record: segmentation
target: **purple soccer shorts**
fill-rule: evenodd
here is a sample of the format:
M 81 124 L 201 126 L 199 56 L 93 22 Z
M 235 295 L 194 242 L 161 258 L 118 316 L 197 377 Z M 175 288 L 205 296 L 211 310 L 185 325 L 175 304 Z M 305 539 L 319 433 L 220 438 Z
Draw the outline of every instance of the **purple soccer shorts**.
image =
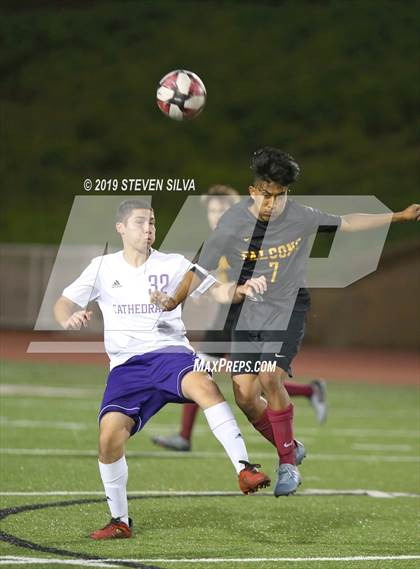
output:
M 132 357 L 123 364 L 113 368 L 109 374 L 98 417 L 99 421 L 108 412 L 117 411 L 130 417 L 136 422 L 130 434 L 132 435 L 142 429 L 149 419 L 168 403 L 185 403 L 192 402 L 183 396 L 181 389 L 181 382 L 184 376 L 194 369 L 194 363 L 197 358 L 195 353 L 183 347 L 174 347 L 146 353 L 142 355 Z

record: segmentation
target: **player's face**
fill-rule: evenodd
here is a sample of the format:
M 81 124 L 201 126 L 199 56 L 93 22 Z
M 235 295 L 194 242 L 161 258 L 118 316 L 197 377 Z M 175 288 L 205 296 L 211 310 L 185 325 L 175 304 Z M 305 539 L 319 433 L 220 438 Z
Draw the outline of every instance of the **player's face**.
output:
M 213 197 L 208 200 L 207 205 L 207 211 L 208 223 L 211 230 L 215 229 L 221 217 L 230 206 L 229 201 L 222 198 Z
M 117 223 L 116 227 L 122 238 L 125 247 L 129 247 L 141 252 L 148 250 L 155 241 L 155 220 L 153 210 L 149 209 L 134 209 L 123 223 Z
M 286 205 L 287 199 L 288 188 L 279 185 L 273 182 L 257 181 L 254 185 L 249 188 L 249 192 L 254 201 L 254 211 L 258 216 L 259 219 L 266 222 L 279 216 L 283 211 Z

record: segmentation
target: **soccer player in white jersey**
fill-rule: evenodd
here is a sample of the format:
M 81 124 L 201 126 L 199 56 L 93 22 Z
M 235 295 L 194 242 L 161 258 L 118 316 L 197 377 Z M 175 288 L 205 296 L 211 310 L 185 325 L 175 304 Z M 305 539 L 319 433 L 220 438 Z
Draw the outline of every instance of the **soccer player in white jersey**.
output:
M 111 521 L 104 527 L 90 534 L 93 539 L 126 538 L 132 537 L 132 523 L 129 517 L 126 489 L 128 474 L 125 452 L 126 441 L 145 426 L 148 420 L 169 402 L 179 403 L 196 402 L 203 410 L 211 430 L 223 446 L 238 474 L 240 488 L 246 495 L 270 484 L 270 479 L 248 460 L 247 450 L 232 411 L 217 386 L 206 373 L 194 371 L 195 354 L 187 339 L 181 317 L 181 306 L 170 312 L 163 312 L 150 302 L 150 294 L 155 291 L 171 294 L 193 265 L 181 255 L 160 253 L 152 248 L 155 238 L 155 225 L 154 212 L 146 202 L 134 199 L 122 202 L 117 210 L 116 229 L 123 241 L 123 251 L 95 258 L 77 279 L 64 290 L 54 307 L 55 318 L 65 330 L 72 330 L 87 326 L 91 316 L 87 308 L 88 301 L 96 300 L 103 314 L 105 347 L 110 359 L 110 371 L 99 413 L 99 469 L 111 514 Z

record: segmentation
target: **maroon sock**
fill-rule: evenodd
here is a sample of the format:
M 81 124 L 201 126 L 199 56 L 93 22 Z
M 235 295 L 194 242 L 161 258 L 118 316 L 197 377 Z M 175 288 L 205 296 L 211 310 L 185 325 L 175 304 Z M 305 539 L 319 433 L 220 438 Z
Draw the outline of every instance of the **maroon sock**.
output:
M 267 414 L 271 424 L 274 436 L 275 443 L 281 464 L 295 464 L 295 448 L 293 432 L 293 404 L 290 404 L 287 408 L 281 411 L 275 411 L 269 408 L 267 410 Z
M 300 396 L 311 397 L 313 393 L 313 388 L 311 384 L 299 384 L 295 382 L 289 382 L 284 382 L 284 386 L 290 396 Z
M 251 423 L 257 431 L 258 431 L 270 442 L 275 446 L 276 446 L 273 432 L 271 424 L 269 418 L 267 414 L 267 408 L 263 414 L 258 420 Z
M 198 405 L 194 403 L 187 403 L 183 405 L 182 418 L 180 436 L 190 441 L 193 427 L 194 425 L 196 416 L 199 409 Z

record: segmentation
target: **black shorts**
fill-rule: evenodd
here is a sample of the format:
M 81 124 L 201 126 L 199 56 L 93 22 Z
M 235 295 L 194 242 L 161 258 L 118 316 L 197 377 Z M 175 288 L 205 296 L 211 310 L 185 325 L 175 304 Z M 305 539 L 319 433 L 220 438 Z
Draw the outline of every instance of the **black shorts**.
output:
M 263 331 L 233 330 L 231 347 L 232 375 L 237 375 L 247 373 L 254 374 L 264 370 L 263 362 L 275 362 L 275 366 L 280 368 L 287 372 L 290 377 L 292 377 L 291 363 L 299 350 L 304 336 L 306 316 L 306 310 L 299 310 L 293 309 L 287 329 L 278 331 L 272 330 Z M 247 362 L 246 367 L 242 362 Z

